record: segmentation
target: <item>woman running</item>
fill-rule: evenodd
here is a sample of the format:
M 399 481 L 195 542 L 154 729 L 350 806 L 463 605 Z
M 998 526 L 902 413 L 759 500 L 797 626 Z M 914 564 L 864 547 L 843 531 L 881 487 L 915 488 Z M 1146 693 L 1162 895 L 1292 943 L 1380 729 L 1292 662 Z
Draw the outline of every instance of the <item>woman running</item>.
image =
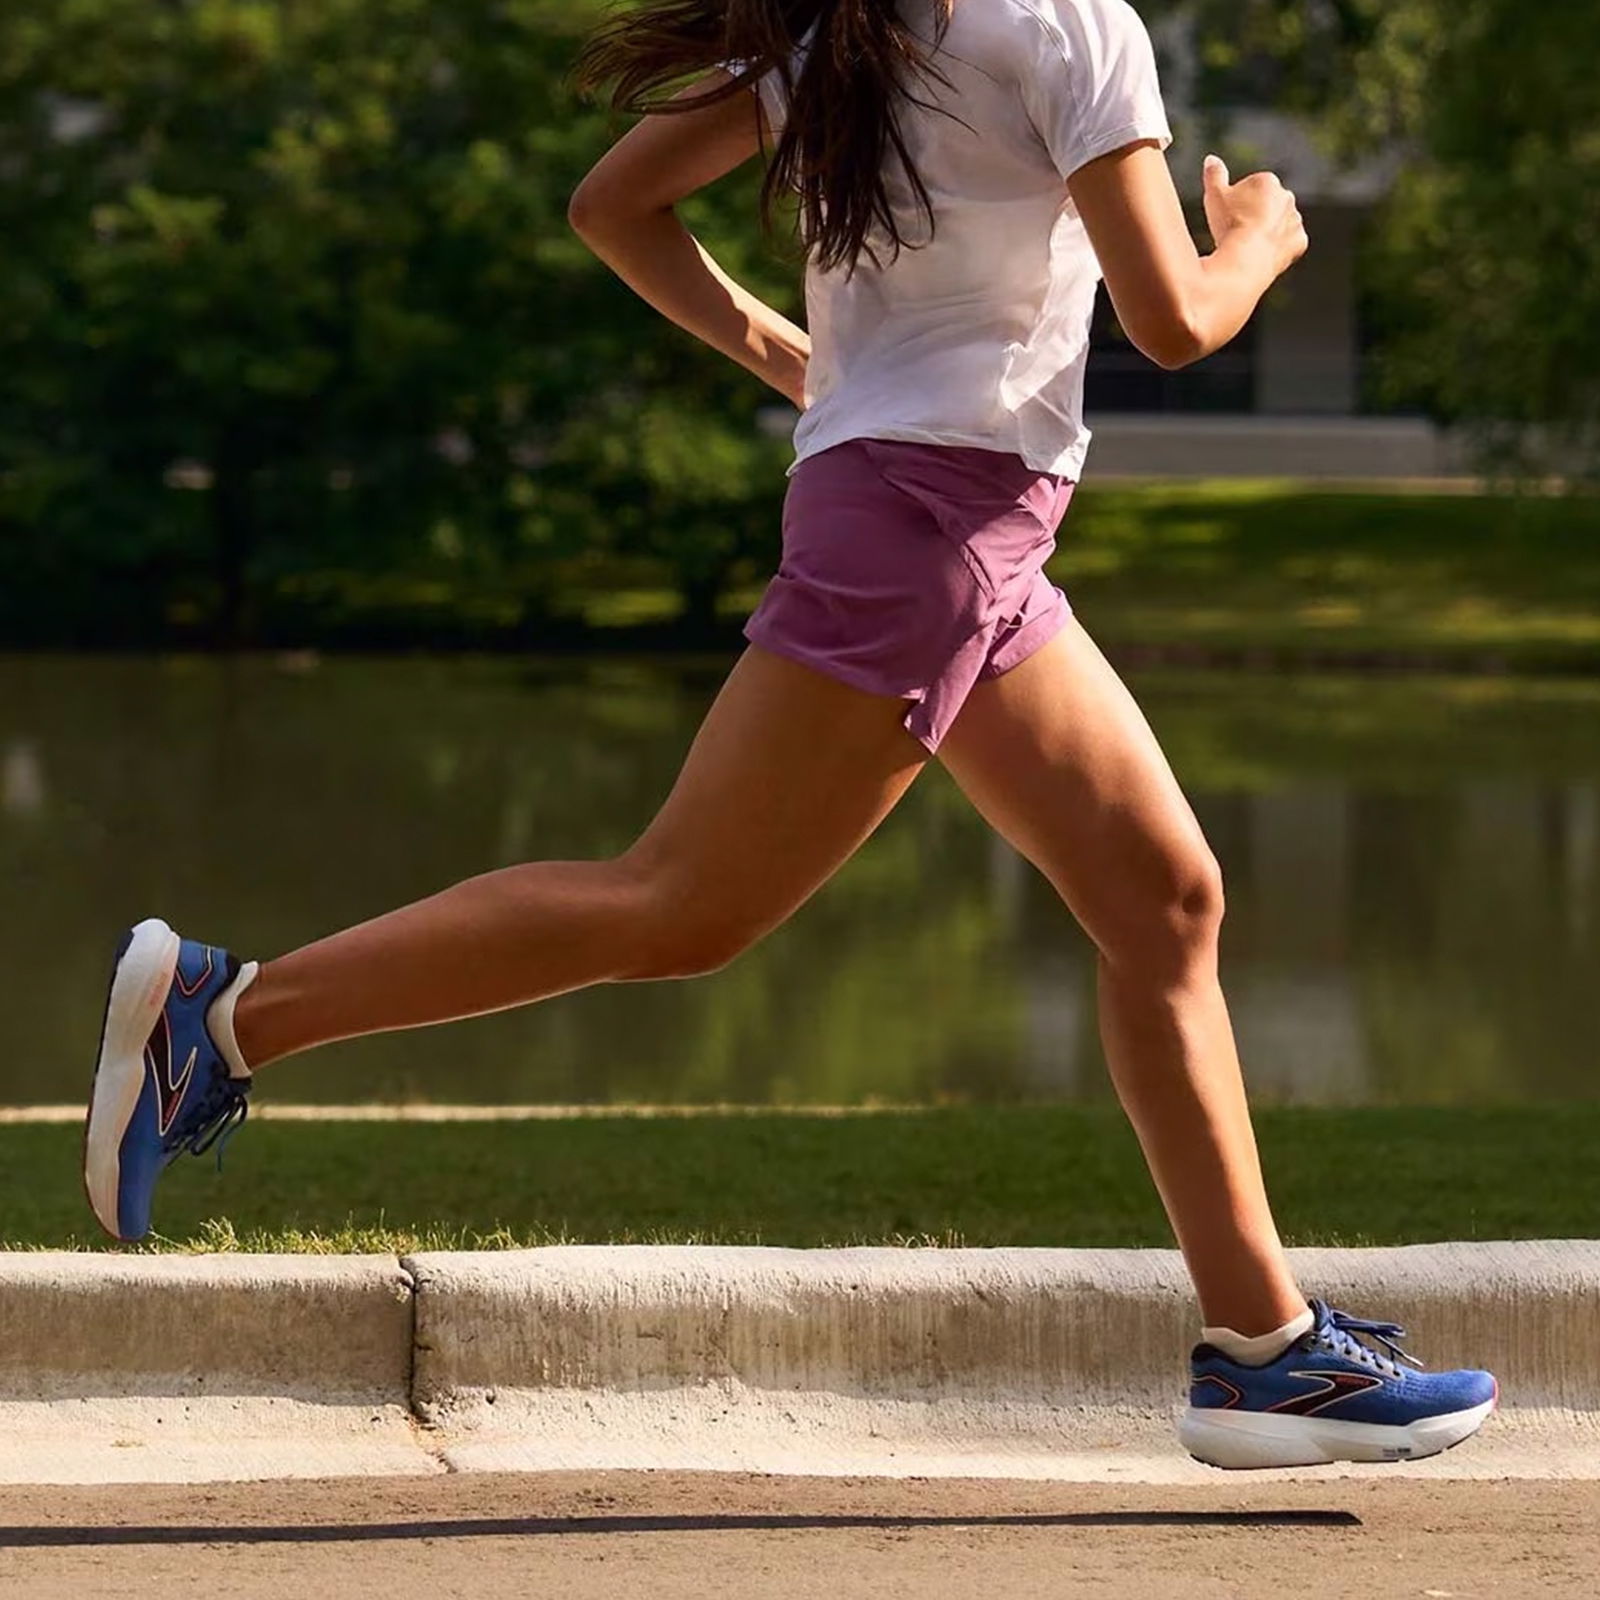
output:
M 582 181 L 570 222 L 601 259 L 663 315 L 752 372 L 800 408 L 779 570 L 747 627 L 747 648 L 706 717 L 666 804 L 631 849 L 611 861 L 533 863 L 493 872 L 259 966 L 185 938 L 153 918 L 130 930 L 118 954 L 88 1120 L 85 1184 L 99 1222 L 122 1240 L 147 1233 L 156 1178 L 180 1152 L 200 1152 L 244 1118 L 254 1070 L 329 1041 L 493 1012 L 598 983 L 687 977 L 720 968 L 791 915 L 872 833 L 931 758 L 940 760 L 988 822 L 1045 875 L 1097 946 L 1103 1048 L 1195 1283 L 1205 1325 L 1179 1435 L 1194 1456 L 1223 1467 L 1425 1457 L 1466 1439 L 1494 1408 L 1495 1381 L 1482 1371 L 1418 1375 L 1392 1324 L 1358 1321 L 1304 1296 L 1285 1257 L 1265 1192 L 1217 963 L 1223 894 L 1216 862 L 1140 710 L 1042 571 L 1086 457 L 1081 401 L 1092 307 L 1103 274 L 1123 329 L 1149 358 L 1177 369 L 1229 343 L 1308 243 L 1294 198 L 1268 173 L 1232 182 L 1219 159 L 1205 162 L 1205 209 L 1216 249 L 1197 254 L 1163 154 L 1171 141 L 1146 28 L 1124 0 L 648 0 L 605 23 L 579 59 L 579 81 L 646 115 Z M 677 203 L 758 155 L 768 156 L 763 205 L 792 193 L 805 251 L 808 334 L 729 279 L 677 219 Z

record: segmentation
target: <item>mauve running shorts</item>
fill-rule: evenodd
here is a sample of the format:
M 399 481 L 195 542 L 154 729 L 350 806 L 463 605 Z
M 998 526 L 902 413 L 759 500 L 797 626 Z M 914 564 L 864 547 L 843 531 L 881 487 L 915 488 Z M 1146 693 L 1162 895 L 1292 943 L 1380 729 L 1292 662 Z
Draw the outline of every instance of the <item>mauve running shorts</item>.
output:
M 1065 598 L 1042 574 L 1075 485 L 1056 476 L 1037 472 L 1015 455 L 973 447 L 856 438 L 807 458 L 794 470 L 784 506 L 782 564 L 744 630 L 750 642 L 870 693 L 908 700 L 905 727 L 931 751 L 935 751 L 977 681 L 1013 669 L 1059 633 L 1072 614 Z

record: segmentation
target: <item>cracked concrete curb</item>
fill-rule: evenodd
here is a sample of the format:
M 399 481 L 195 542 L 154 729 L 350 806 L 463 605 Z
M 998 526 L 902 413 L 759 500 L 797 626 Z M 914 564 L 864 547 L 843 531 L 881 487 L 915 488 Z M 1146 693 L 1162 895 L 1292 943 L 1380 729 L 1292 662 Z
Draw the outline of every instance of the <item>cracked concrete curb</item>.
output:
M 518 1252 L 374 1257 L 0 1255 L 0 1481 L 63 1481 L 660 1466 L 787 1472 L 936 1473 L 1174 1481 L 1205 1473 L 1181 1457 L 1169 1431 L 1196 1318 L 1179 1256 L 1163 1251 L 911 1250 L 800 1251 L 685 1247 L 565 1247 Z M 1487 1365 L 1501 1376 L 1507 1410 L 1467 1450 L 1404 1470 L 1470 1476 L 1600 1476 L 1600 1242 L 1571 1241 L 1292 1252 L 1307 1291 L 1404 1324 L 1431 1365 Z
M 0 1252 L 0 1482 L 183 1481 L 438 1469 L 420 1445 L 411 1402 L 415 1309 L 413 1280 L 393 1256 L 151 1256 Z
M 389 1400 L 409 1404 L 414 1326 L 414 1288 L 411 1276 L 394 1256 L 148 1256 L 44 1252 L 0 1255 L 0 1393 L 9 1399 L 80 1397 L 88 1384 L 97 1393 L 285 1395 L 331 1403 Z

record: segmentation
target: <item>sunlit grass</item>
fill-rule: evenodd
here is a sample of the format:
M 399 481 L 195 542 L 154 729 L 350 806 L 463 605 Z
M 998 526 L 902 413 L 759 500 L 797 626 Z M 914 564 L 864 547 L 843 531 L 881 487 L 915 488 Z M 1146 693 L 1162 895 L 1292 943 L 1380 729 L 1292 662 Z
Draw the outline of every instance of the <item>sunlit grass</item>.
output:
M 601 1241 L 576 1239 L 564 1232 L 539 1227 L 478 1229 L 467 1227 L 394 1228 L 353 1222 L 325 1230 L 293 1228 L 255 1228 L 241 1232 L 227 1218 L 210 1218 L 189 1238 L 175 1239 L 155 1235 L 131 1249 L 134 1253 L 202 1255 L 223 1254 L 299 1254 L 322 1255 L 375 1254 L 406 1256 L 432 1252 L 503 1251 L 579 1244 L 708 1246 L 763 1243 L 760 1234 L 748 1229 L 713 1231 L 653 1229 L 639 1232 L 622 1227 Z M 899 1248 L 962 1248 L 967 1242 L 962 1234 L 948 1229 L 943 1235 L 894 1233 L 840 1239 L 840 1246 L 885 1246 Z
M 1227 654 L 1262 650 L 1277 659 L 1369 656 L 1398 667 L 1412 658 L 1486 666 L 1600 667 L 1600 500 L 1593 498 L 1343 492 L 1271 482 L 1097 487 L 1091 482 L 1076 499 L 1051 569 L 1095 635 L 1110 647 L 1186 648 Z
M 678 612 L 678 601 L 671 591 L 663 588 L 620 588 L 585 597 L 582 607 L 583 620 L 593 628 L 613 629 L 633 627 L 670 621 Z
M 1600 501 L 1598 497 L 1445 492 L 1429 486 L 1335 487 L 1266 479 L 1188 483 L 1102 483 L 1090 476 L 1070 510 L 1051 571 L 1101 642 L 1116 650 L 1157 649 L 1229 656 L 1255 651 L 1277 660 L 1358 658 L 1401 668 L 1419 657 L 1432 664 L 1600 670 Z M 461 572 L 311 573 L 286 580 L 281 597 L 293 607 L 309 608 L 310 626 L 371 640 L 427 639 L 487 643 L 526 626 L 526 602 L 537 593 L 578 643 L 587 629 L 606 647 L 627 646 L 631 633 L 658 643 L 669 637 L 682 607 L 665 565 L 654 559 L 579 554 L 539 563 L 513 578 L 501 573 L 488 587 Z M 756 602 L 780 551 L 776 526 L 766 556 L 735 573 L 717 611 L 727 638 Z
M 844 1118 L 798 1114 L 662 1119 L 600 1116 L 560 1122 L 443 1124 L 253 1123 L 230 1148 L 221 1179 L 207 1162 L 183 1161 L 162 1182 L 150 1250 L 187 1252 L 391 1253 L 586 1243 L 773 1245 L 1170 1246 L 1170 1236 L 1134 1139 L 1115 1107 L 955 1107 Z M 1396 1244 L 1436 1240 L 1592 1237 L 1600 1225 L 1600 1104 L 1543 1107 L 1325 1110 L 1269 1108 L 1258 1116 L 1264 1157 L 1285 1234 L 1293 1244 Z M 79 1131 L 73 1126 L 0 1126 L 0 1227 L 9 1248 L 104 1248 L 78 1189 Z

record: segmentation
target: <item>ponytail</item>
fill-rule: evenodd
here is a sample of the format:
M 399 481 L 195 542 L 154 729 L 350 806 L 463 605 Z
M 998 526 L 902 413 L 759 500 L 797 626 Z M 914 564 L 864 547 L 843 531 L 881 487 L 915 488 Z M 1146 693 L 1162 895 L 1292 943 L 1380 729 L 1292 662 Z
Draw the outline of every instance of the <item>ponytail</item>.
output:
M 894 0 L 644 0 L 643 4 L 612 16 L 589 37 L 573 70 L 577 88 L 591 93 L 610 83 L 612 109 L 632 113 L 671 114 L 742 94 L 768 72 L 777 71 L 786 91 L 787 115 L 763 181 L 761 219 L 770 232 L 778 197 L 791 191 L 797 195 L 796 233 L 815 267 L 853 271 L 862 253 L 881 266 L 876 246 L 887 243 L 892 258 L 906 245 L 892 207 L 884 170 L 891 157 L 901 165 L 931 237 L 933 214 L 927 189 L 914 167 L 898 122 L 901 102 L 918 104 L 907 85 L 918 76 L 948 82 L 930 60 L 928 46 L 898 17 Z M 710 95 L 686 102 L 664 98 L 663 92 L 686 77 L 729 65 L 735 81 Z M 953 0 L 937 0 L 936 47 L 948 26 Z M 797 73 L 791 57 L 810 31 Z

